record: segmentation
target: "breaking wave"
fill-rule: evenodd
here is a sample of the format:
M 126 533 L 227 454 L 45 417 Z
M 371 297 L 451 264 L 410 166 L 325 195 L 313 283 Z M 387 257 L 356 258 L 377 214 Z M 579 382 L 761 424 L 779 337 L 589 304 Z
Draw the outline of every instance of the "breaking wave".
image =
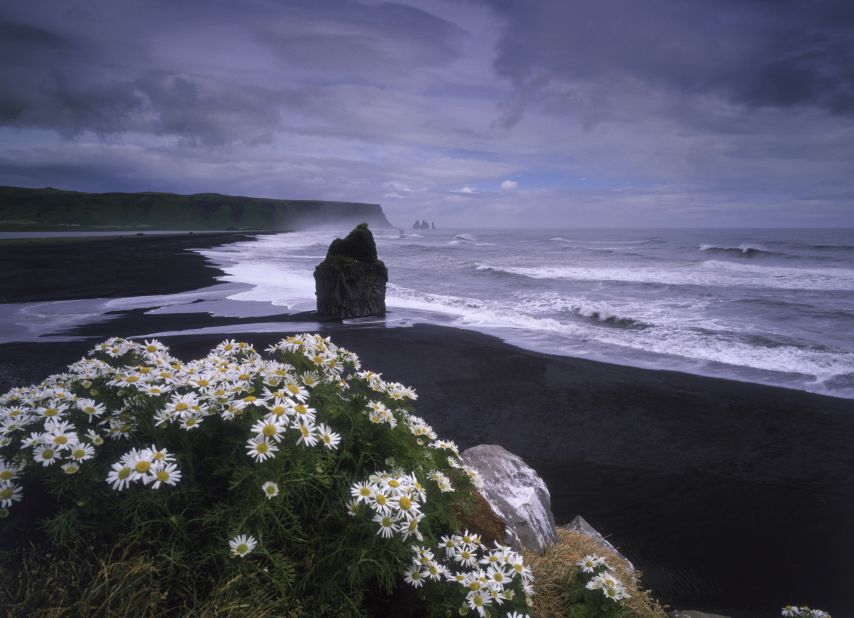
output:
M 838 268 L 795 268 L 738 264 L 724 261 L 708 260 L 695 265 L 691 264 L 677 268 L 671 267 L 619 265 L 598 267 L 594 266 L 552 266 L 530 267 L 502 266 L 485 263 L 475 263 L 476 271 L 507 275 L 514 275 L 536 280 L 560 280 L 631 283 L 686 286 L 744 287 L 802 290 L 854 290 L 854 270 Z
M 742 257 L 754 257 L 762 255 L 784 255 L 778 252 L 772 251 L 761 246 L 745 243 L 736 246 L 721 246 L 704 244 L 700 245 L 699 250 L 704 252 L 728 255 L 732 255 Z

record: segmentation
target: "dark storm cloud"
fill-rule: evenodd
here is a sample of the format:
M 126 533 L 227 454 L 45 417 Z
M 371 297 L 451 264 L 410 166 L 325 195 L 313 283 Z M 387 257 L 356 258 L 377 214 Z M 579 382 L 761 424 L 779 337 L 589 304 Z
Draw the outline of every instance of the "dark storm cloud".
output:
M 817 0 L 400 0 L 43 0 L 0 4 L 0 183 L 100 191 L 164 190 L 382 202 L 393 222 L 432 217 L 447 224 L 546 225 L 773 225 L 785 223 L 852 224 L 854 146 L 854 2 Z
M 419 9 L 393 4 L 366 6 L 347 0 L 281 3 L 258 0 L 254 2 L 94 3 L 72 8 L 64 2 L 7 5 L 0 10 L 0 54 L 5 60 L 0 68 L 0 123 L 8 126 L 50 128 L 68 136 L 87 131 L 105 135 L 130 131 L 177 138 L 183 142 L 210 145 L 266 141 L 292 114 L 311 113 L 311 96 L 325 84 L 347 82 L 380 86 L 409 79 L 413 69 L 439 65 L 451 59 L 461 31 L 455 26 Z
M 573 85 L 567 107 L 599 106 L 625 94 L 623 81 L 639 82 L 642 87 L 659 89 L 675 97 L 714 96 L 749 108 L 813 106 L 837 114 L 854 114 L 854 3 L 847 0 L 723 0 L 719 1 L 697 0 L 615 0 L 588 2 L 506 0 L 489 3 L 506 21 L 495 66 L 499 73 L 512 79 L 530 100 L 530 83 L 535 75 L 541 85 L 546 75 Z M 518 112 L 508 118 L 508 125 L 521 116 Z

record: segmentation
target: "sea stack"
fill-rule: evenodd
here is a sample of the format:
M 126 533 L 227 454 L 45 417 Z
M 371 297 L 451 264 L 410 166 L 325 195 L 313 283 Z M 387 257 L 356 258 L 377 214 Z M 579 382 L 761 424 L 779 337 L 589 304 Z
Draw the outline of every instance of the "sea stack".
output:
M 382 315 L 386 312 L 385 299 L 386 285 L 388 278 L 387 268 L 382 261 L 378 260 L 376 246 L 373 236 L 366 223 L 357 225 L 344 239 L 337 238 L 331 242 L 325 259 L 315 268 L 314 275 L 316 285 L 317 307 L 318 314 L 338 318 L 349 318 Z

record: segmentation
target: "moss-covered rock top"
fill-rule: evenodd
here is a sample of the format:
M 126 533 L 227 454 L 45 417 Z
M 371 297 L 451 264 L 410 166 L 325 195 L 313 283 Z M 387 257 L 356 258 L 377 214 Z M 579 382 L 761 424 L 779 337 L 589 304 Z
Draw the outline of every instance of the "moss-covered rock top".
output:
M 335 258 L 352 258 L 362 262 L 376 262 L 378 258 L 375 241 L 367 223 L 361 223 L 354 228 L 344 239 L 337 238 L 332 241 L 328 250 L 326 258 L 328 260 Z

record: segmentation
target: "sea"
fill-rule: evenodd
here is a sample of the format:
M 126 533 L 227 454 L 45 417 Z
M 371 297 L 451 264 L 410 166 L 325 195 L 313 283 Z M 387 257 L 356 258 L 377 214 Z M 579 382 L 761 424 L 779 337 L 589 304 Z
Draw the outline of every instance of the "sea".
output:
M 374 230 L 379 255 L 388 268 L 387 315 L 378 321 L 400 327 L 423 323 L 460 327 L 495 335 L 512 344 L 536 351 L 646 368 L 671 370 L 785 387 L 854 399 L 854 229 L 556 229 L 500 230 Z M 323 258 L 331 240 L 346 231 L 318 230 L 273 235 L 199 251 L 226 273 L 221 279 L 238 285 L 230 300 L 271 303 L 285 312 L 311 311 L 315 306 L 313 269 Z

